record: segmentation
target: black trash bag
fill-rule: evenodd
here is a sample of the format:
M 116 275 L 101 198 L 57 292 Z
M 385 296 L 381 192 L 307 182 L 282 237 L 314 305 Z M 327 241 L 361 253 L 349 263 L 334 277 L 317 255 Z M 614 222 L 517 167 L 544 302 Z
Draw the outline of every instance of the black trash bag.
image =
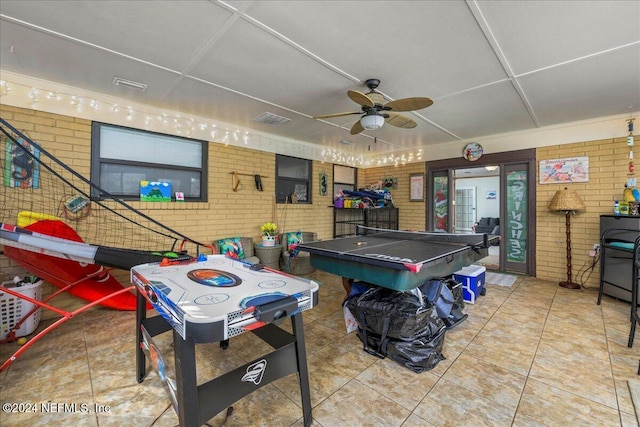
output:
M 451 329 L 467 319 L 468 316 L 462 312 L 464 306 L 464 302 L 462 296 L 462 285 L 451 279 L 432 279 L 421 286 L 420 289 L 425 297 L 436 307 L 436 311 L 447 327 L 447 329 Z
M 446 359 L 442 354 L 444 343 L 446 328 L 442 327 L 439 333 L 433 337 L 428 338 L 424 337 L 409 341 L 394 340 L 387 337 L 383 339 L 379 334 L 369 333 L 358 327 L 357 335 L 363 343 L 366 351 L 378 357 L 382 358 L 387 357 L 414 372 L 419 373 L 431 370 L 441 361 Z
M 458 307 L 457 308 L 461 310 L 465 308 L 465 304 L 464 300 L 462 283 L 458 282 L 454 278 L 449 278 L 445 279 L 445 283 L 451 292 L 453 296 L 454 302 L 454 308 Z
M 415 294 L 395 291 L 385 288 L 373 286 L 361 294 L 350 298 L 346 304 L 358 323 L 358 336 L 363 343 L 364 351 L 381 358 L 387 357 L 415 372 L 422 372 L 432 369 L 439 361 L 443 360 L 442 351 L 446 327 L 443 321 L 438 315 L 436 307 L 427 300 L 421 301 Z
M 431 303 L 426 301 L 423 305 L 414 294 L 396 291 L 381 287 L 373 286 L 363 293 L 348 300 L 346 305 L 362 329 L 397 340 L 411 341 L 417 338 L 437 336 L 443 326 L 443 322 Z

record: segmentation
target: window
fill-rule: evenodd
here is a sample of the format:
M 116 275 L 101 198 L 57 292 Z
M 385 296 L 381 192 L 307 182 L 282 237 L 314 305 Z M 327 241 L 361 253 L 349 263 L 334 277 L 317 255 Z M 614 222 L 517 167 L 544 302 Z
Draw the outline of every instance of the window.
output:
M 310 180 L 312 165 L 311 161 L 282 155 L 276 155 L 276 201 L 279 203 L 287 203 L 291 202 L 304 203 L 311 203 L 311 180 Z
M 140 199 L 140 181 L 155 181 L 171 183 L 172 198 L 177 191 L 183 193 L 185 200 L 198 201 L 207 201 L 207 172 L 208 146 L 206 142 L 94 122 L 92 126 L 92 157 L 91 180 L 107 192 L 123 199 Z M 100 197 L 97 191 L 93 190 L 92 197 Z
M 333 190 L 334 197 L 341 191 L 345 190 L 352 191 L 356 191 L 356 168 L 338 165 L 334 165 L 333 170 L 334 181 Z

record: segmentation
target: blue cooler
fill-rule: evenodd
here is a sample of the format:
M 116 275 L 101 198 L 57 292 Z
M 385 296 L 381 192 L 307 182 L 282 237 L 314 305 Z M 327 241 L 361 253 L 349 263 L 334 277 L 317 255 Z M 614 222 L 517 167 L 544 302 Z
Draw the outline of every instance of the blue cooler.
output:
M 454 273 L 454 277 L 456 281 L 461 283 L 463 288 L 463 301 L 474 304 L 478 296 L 483 294 L 485 282 L 486 267 L 473 265 L 472 266 L 468 266 Z

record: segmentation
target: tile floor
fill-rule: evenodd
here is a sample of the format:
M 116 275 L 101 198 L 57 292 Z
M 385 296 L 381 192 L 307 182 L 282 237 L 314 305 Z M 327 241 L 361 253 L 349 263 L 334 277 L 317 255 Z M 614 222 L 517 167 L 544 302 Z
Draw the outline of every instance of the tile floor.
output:
M 571 291 L 533 278 L 519 278 L 511 288 L 488 285 L 487 293 L 474 305 L 467 305 L 468 320 L 446 334 L 443 355 L 447 358 L 429 372 L 416 374 L 387 359 L 381 360 L 364 352 L 355 334 L 346 334 L 341 307 L 344 291 L 338 278 L 320 271 L 310 276 L 321 283 L 319 306 L 304 313 L 314 426 L 638 426 L 626 379 L 636 377 L 640 355 L 640 335 L 633 349 L 627 348 L 629 305 L 606 297 L 601 306 L 596 305 L 596 290 Z M 135 313 L 94 310 L 76 317 L 34 345 L 0 375 L 0 401 L 33 404 L 49 401 L 60 413 L 0 413 L 0 426 L 176 426 L 177 418 L 157 376 L 152 371 L 141 385 L 135 381 Z M 266 386 L 235 403 L 232 415 L 224 422 L 225 410 L 207 422 L 213 426 L 302 426 L 297 376 L 291 375 Z M 232 339 L 229 349 L 223 350 L 216 344 L 197 346 L 199 381 L 205 380 L 263 355 L 270 348 L 250 333 Z M 0 344 L 2 361 L 17 348 L 16 343 Z M 167 351 L 171 350 L 170 334 L 163 334 L 157 341 Z M 71 413 L 62 405 L 75 403 L 79 412 Z

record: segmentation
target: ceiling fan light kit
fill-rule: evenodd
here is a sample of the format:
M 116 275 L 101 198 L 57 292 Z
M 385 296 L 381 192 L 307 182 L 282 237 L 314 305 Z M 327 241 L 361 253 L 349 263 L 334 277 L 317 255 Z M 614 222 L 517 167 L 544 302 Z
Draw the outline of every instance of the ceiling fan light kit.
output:
M 369 79 L 364 83 L 370 90 L 367 94 L 354 90 L 350 90 L 346 93 L 350 99 L 361 107 L 361 111 L 328 114 L 328 115 L 315 116 L 314 119 L 321 119 L 332 118 L 350 115 L 361 115 L 360 120 L 356 121 L 350 131 L 353 136 L 365 130 L 375 130 L 380 128 L 384 125 L 385 121 L 390 125 L 401 128 L 413 128 L 418 125 L 413 119 L 396 113 L 398 111 L 413 111 L 422 109 L 431 106 L 433 102 L 430 98 L 422 97 L 402 98 L 385 103 L 384 97 L 380 92 L 375 91 L 381 81 L 377 79 Z
M 371 115 L 366 115 L 361 118 L 360 122 L 362 126 L 365 130 L 375 130 L 381 128 L 383 125 L 385 120 L 383 116 L 375 114 L 369 114 Z

